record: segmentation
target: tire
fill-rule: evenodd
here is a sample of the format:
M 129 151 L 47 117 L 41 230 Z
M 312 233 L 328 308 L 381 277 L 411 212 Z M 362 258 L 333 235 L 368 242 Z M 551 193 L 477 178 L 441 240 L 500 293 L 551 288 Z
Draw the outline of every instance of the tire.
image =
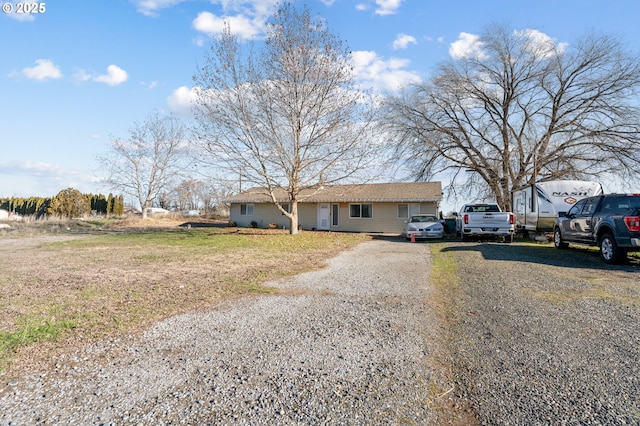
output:
M 463 233 L 461 231 L 461 239 L 464 243 L 464 241 L 468 241 L 469 239 L 469 237 Z
M 509 235 L 504 237 L 504 242 L 508 244 L 513 243 L 514 239 L 514 235 L 512 234 Z
M 616 264 L 623 263 L 626 259 L 627 255 L 627 251 L 618 247 L 614 237 L 611 233 L 605 233 L 600 237 L 599 242 L 600 254 L 604 262 L 608 264 Z
M 568 247 L 568 243 L 564 242 L 560 231 L 559 228 L 555 228 L 554 231 L 554 246 L 558 249 L 565 249 Z

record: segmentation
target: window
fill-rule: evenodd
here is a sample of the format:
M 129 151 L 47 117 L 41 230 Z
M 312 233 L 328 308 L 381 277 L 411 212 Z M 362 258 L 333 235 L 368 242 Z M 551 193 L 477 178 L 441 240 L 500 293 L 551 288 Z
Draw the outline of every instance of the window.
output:
M 372 218 L 372 204 L 350 204 L 350 218 Z
M 588 199 L 585 201 L 585 205 L 581 213 L 583 215 L 591 215 L 594 211 L 596 206 L 596 202 L 597 200 L 592 199 Z
M 583 200 L 581 200 L 573 206 L 572 206 L 570 210 L 568 211 L 567 216 L 574 216 L 580 213 L 584 205 L 585 201 Z
M 243 216 L 253 216 L 254 205 L 252 204 L 241 204 L 240 207 L 240 215 Z
M 336 228 L 339 224 L 338 218 L 339 216 L 339 204 L 333 204 L 332 207 L 332 226 L 336 226 Z
M 405 219 L 420 213 L 420 203 L 402 203 L 397 205 L 398 216 L 396 217 Z
M 283 203 L 285 204 L 281 204 L 281 206 L 287 213 L 291 213 L 291 211 L 290 204 L 288 203 Z M 284 213 L 282 213 L 280 214 L 284 215 Z

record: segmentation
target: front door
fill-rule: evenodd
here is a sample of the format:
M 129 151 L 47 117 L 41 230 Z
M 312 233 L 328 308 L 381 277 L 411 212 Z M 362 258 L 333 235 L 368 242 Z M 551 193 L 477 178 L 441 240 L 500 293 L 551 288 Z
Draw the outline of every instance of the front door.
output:
M 326 203 L 319 203 L 317 209 L 317 230 L 330 230 L 330 204 Z

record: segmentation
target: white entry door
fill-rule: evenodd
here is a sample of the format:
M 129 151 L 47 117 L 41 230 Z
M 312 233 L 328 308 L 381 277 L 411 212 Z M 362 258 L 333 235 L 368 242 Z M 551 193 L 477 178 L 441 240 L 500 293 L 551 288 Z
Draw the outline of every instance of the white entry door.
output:
M 326 203 L 319 203 L 317 210 L 317 230 L 330 230 L 330 204 Z

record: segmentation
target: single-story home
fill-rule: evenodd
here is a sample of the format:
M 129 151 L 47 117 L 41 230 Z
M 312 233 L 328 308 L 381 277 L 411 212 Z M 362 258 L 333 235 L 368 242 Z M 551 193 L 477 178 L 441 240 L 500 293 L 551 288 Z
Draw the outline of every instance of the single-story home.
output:
M 411 215 L 421 213 L 437 215 L 442 197 L 442 189 L 441 182 L 414 182 L 412 183 L 390 183 L 358 184 L 323 186 L 302 190 L 298 204 L 299 223 L 300 229 L 374 233 L 391 233 L 398 234 L 402 232 L 405 222 Z M 282 229 L 290 226 L 286 216 L 278 210 L 264 188 L 253 188 L 223 201 L 230 204 L 230 220 L 242 227 L 249 227 L 253 221 L 260 228 L 266 228 L 273 224 Z M 286 209 L 290 208 L 286 192 L 282 190 L 276 193 L 277 200 Z

